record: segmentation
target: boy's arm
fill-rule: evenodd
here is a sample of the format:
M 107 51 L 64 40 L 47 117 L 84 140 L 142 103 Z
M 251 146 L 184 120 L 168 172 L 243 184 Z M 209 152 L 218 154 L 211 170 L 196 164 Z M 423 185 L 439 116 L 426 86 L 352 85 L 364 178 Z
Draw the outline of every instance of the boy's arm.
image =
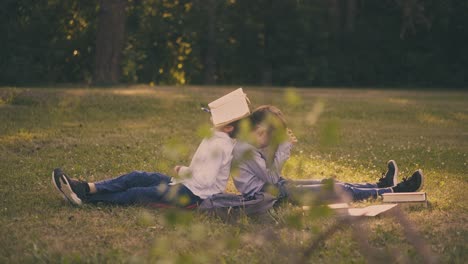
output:
M 285 162 L 289 159 L 291 150 L 294 144 L 296 144 L 298 141 L 291 129 L 287 128 L 286 132 L 288 136 L 288 140 L 285 142 L 281 143 L 275 153 L 273 164 L 274 168 L 280 173 Z
M 277 171 L 280 173 L 285 162 L 289 159 L 291 150 L 293 146 L 294 145 L 290 142 L 284 142 L 278 146 L 278 148 L 275 154 L 273 165 L 273 169 Z
M 203 186 L 211 186 L 215 184 L 218 176 L 223 165 L 223 160 L 225 160 L 225 153 L 221 150 L 219 149 L 208 155 L 207 159 L 203 161 L 203 174 L 202 172 L 203 177 L 197 177 L 197 181 L 198 180 L 200 184 L 203 184 Z
M 239 174 L 237 178 L 247 183 L 253 178 L 258 178 L 264 183 L 269 183 L 276 184 L 280 178 L 280 172 L 275 168 L 267 168 L 265 160 L 261 157 L 260 153 L 252 149 L 246 151 L 242 157 L 237 157 L 236 162 L 239 169 Z
M 178 166 L 175 166 L 174 170 L 179 177 L 181 178 L 185 178 L 190 177 L 191 173 L 192 173 L 190 168 L 186 166 L 176 165 Z
M 272 166 L 267 166 L 265 158 L 263 158 L 259 151 L 252 146 L 247 144 L 238 144 L 234 149 L 234 163 L 239 169 L 238 174 L 235 178 L 236 187 L 244 194 L 245 192 L 239 188 L 248 190 L 252 190 L 256 189 L 256 186 L 249 186 L 258 179 L 263 182 L 263 184 L 267 183 L 276 184 L 281 178 L 281 170 L 286 160 L 290 157 L 290 153 L 293 145 L 297 140 L 290 130 L 288 130 L 289 139 L 290 140 L 279 145 L 277 150 L 276 150 Z

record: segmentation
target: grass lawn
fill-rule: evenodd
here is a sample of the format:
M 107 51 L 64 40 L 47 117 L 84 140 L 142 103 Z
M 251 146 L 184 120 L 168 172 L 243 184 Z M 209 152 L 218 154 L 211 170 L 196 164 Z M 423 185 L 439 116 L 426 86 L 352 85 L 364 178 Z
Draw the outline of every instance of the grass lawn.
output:
M 238 87 L 157 87 L 136 86 L 99 89 L 73 88 L 0 88 L 0 263 L 47 262 L 132 262 L 141 263 L 161 261 L 184 263 L 294 263 L 311 242 L 336 220 L 333 216 L 303 212 L 299 207 L 285 206 L 278 208 L 278 223 L 244 218 L 233 224 L 195 212 L 179 212 L 141 207 L 93 206 L 73 207 L 61 199 L 53 188 L 50 179 L 52 168 L 61 167 L 73 177 L 93 181 L 120 175 L 134 170 L 157 171 L 171 174 L 174 164 L 188 164 L 209 123 L 208 115 L 199 110 L 200 103 L 207 103 Z M 425 188 L 431 203 L 429 208 L 417 207 L 404 209 L 404 213 L 417 228 L 421 236 L 442 263 L 466 263 L 468 259 L 468 206 L 465 191 L 468 187 L 468 92 L 452 92 L 355 89 L 298 89 L 292 90 L 245 87 L 253 106 L 269 103 L 279 106 L 289 118 L 289 124 L 299 141 L 283 171 L 288 178 L 318 178 L 333 177 L 350 182 L 375 181 L 385 169 L 387 160 L 396 159 L 401 176 L 409 176 L 415 169 L 422 168 L 426 177 Z M 405 237 L 404 230 L 394 217 L 383 216 L 364 220 L 362 227 L 366 230 L 370 247 L 383 256 L 393 256 L 395 262 L 411 263 L 424 261 Z M 361 263 L 365 261 L 363 250 L 355 240 L 352 225 L 341 229 L 313 252 L 310 258 L 310 263 Z M 234 191 L 232 183 L 227 188 Z M 374 203 L 370 201 L 354 205 Z

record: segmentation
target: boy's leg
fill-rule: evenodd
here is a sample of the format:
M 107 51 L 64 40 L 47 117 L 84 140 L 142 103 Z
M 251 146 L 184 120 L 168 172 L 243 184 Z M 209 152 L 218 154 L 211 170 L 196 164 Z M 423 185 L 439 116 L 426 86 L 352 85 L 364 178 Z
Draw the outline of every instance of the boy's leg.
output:
M 338 184 L 345 185 L 350 187 L 357 188 L 367 189 L 371 188 L 378 188 L 378 185 L 375 183 L 354 183 L 340 182 L 336 183 Z
M 68 200 L 73 204 L 80 205 L 84 202 L 88 202 L 89 198 L 100 193 L 101 194 L 124 191 L 133 187 L 143 187 L 160 185 L 167 186 L 171 179 L 171 177 L 162 174 L 156 173 L 140 172 L 136 171 L 116 178 L 94 183 L 89 183 L 72 179 L 65 174 L 60 168 L 55 168 L 52 174 L 52 182 L 56 189 Z
M 360 188 L 356 187 L 346 184 L 339 184 L 335 187 L 342 191 L 350 194 L 354 201 L 358 201 L 367 199 L 371 198 L 375 199 L 380 195 L 384 194 L 385 193 L 392 193 L 393 191 L 391 187 L 383 188 Z
M 154 186 L 162 184 L 168 185 L 171 181 L 171 177 L 165 175 L 160 173 L 155 173 L 138 171 L 134 171 L 127 174 L 122 175 L 118 177 L 97 182 L 94 183 L 95 189 L 97 193 L 104 193 L 121 192 L 131 188 L 138 187 L 145 187 Z M 95 193 L 91 195 L 96 195 Z
M 334 189 L 324 184 L 309 185 L 293 186 L 287 187 L 289 196 L 294 202 L 302 203 L 306 202 L 311 199 L 331 200 L 342 199 L 347 200 L 349 196 L 354 201 L 364 200 L 370 198 L 377 198 L 378 195 L 382 195 L 384 193 L 389 193 L 393 192 L 391 188 L 359 188 L 351 186 L 344 184 L 339 183 L 334 185 Z M 342 193 L 344 195 L 339 195 L 338 193 Z
M 291 202 L 301 205 L 309 205 L 313 200 L 330 201 L 335 200 L 339 198 L 336 194 L 331 188 L 327 188 L 327 185 L 321 184 L 316 184 L 312 185 L 306 185 L 286 186 L 288 197 Z
M 199 197 L 194 195 L 190 190 L 181 184 L 169 185 L 163 183 L 157 186 L 141 187 L 133 187 L 120 192 L 116 192 L 98 193 L 90 196 L 85 202 L 94 203 L 103 202 L 103 203 L 123 205 L 142 204 L 163 203 L 178 206 L 186 206 L 200 201 Z
M 288 180 L 289 185 L 290 184 L 299 185 L 312 185 L 320 184 L 324 183 L 322 181 L 324 180 L 320 179 L 296 179 L 294 180 Z
M 317 185 L 290 186 L 286 186 L 290 197 L 305 195 L 310 194 L 315 195 L 319 195 L 319 198 L 323 199 L 323 194 L 327 195 L 333 193 L 341 192 L 345 194 L 349 194 L 354 201 L 364 200 L 370 198 L 377 198 L 377 196 L 385 193 L 400 192 L 414 192 L 418 191 L 422 188 L 424 181 L 424 176 L 421 170 L 417 170 L 408 178 L 399 183 L 395 187 L 377 188 L 358 188 L 345 183 L 334 184 L 334 192 L 327 192 L 327 189 L 331 189 L 324 184 Z M 325 196 L 325 199 L 329 198 L 333 198 L 333 195 L 329 196 L 330 197 Z M 390 181 L 391 185 L 394 183 Z
M 377 183 L 349 183 L 345 182 L 335 181 L 336 184 L 341 184 L 345 185 L 349 187 L 360 188 L 383 188 L 392 187 L 397 185 L 398 171 L 398 166 L 394 160 L 389 160 L 387 163 L 387 170 L 382 176 Z M 309 184 L 307 183 L 309 180 L 295 180 L 294 183 L 299 182 L 298 185 L 306 185 L 319 184 L 324 182 L 315 182 L 321 180 L 310 180 Z
M 293 184 L 299 187 L 305 185 L 314 185 L 321 184 L 330 179 L 301 179 L 299 180 L 288 180 L 288 184 Z M 347 183 L 334 180 L 335 184 L 344 184 L 348 185 L 352 187 L 361 188 L 378 188 L 376 183 Z
M 170 185 L 169 187 L 169 191 L 162 197 L 161 202 L 166 204 L 175 205 L 173 206 L 183 207 L 201 202 L 202 200 L 199 196 L 195 195 L 191 190 L 184 185 L 182 184 L 176 184 L 174 185 Z

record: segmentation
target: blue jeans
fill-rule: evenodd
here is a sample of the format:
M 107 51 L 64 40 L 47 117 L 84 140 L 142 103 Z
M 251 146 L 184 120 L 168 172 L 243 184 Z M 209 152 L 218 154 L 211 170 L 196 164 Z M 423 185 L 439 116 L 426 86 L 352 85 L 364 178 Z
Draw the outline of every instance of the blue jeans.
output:
M 165 175 L 160 173 L 155 173 L 136 171 L 111 179 L 101 181 L 95 183 L 97 193 L 91 194 L 87 197 L 86 202 L 93 203 L 104 202 L 104 203 L 124 205 L 141 204 L 148 204 L 161 203 L 183 207 L 195 204 L 201 200 L 198 196 L 194 195 L 189 189 L 182 184 L 168 185 L 171 181 L 171 177 Z
M 393 192 L 391 188 L 378 188 L 377 184 L 367 183 L 349 183 L 334 181 L 336 191 L 341 191 L 350 195 L 354 201 L 364 200 L 370 198 L 377 198 L 377 196 L 385 193 L 389 193 Z M 287 180 L 285 186 L 287 193 L 292 194 L 302 194 L 311 193 L 318 194 L 322 192 L 325 185 L 323 180 L 319 179 L 313 179 L 309 180 Z

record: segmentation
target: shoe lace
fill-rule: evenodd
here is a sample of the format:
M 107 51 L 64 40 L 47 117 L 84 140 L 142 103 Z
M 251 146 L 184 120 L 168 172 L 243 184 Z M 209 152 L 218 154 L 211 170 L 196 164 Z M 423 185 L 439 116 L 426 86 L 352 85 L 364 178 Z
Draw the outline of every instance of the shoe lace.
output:
M 385 178 L 386 174 L 387 173 L 383 172 L 378 182 L 380 183 L 385 181 Z
M 73 189 L 77 190 L 74 192 L 80 192 L 76 194 L 81 195 L 85 196 L 87 195 L 86 188 L 83 186 L 88 182 L 77 179 L 71 179 L 72 190 Z

